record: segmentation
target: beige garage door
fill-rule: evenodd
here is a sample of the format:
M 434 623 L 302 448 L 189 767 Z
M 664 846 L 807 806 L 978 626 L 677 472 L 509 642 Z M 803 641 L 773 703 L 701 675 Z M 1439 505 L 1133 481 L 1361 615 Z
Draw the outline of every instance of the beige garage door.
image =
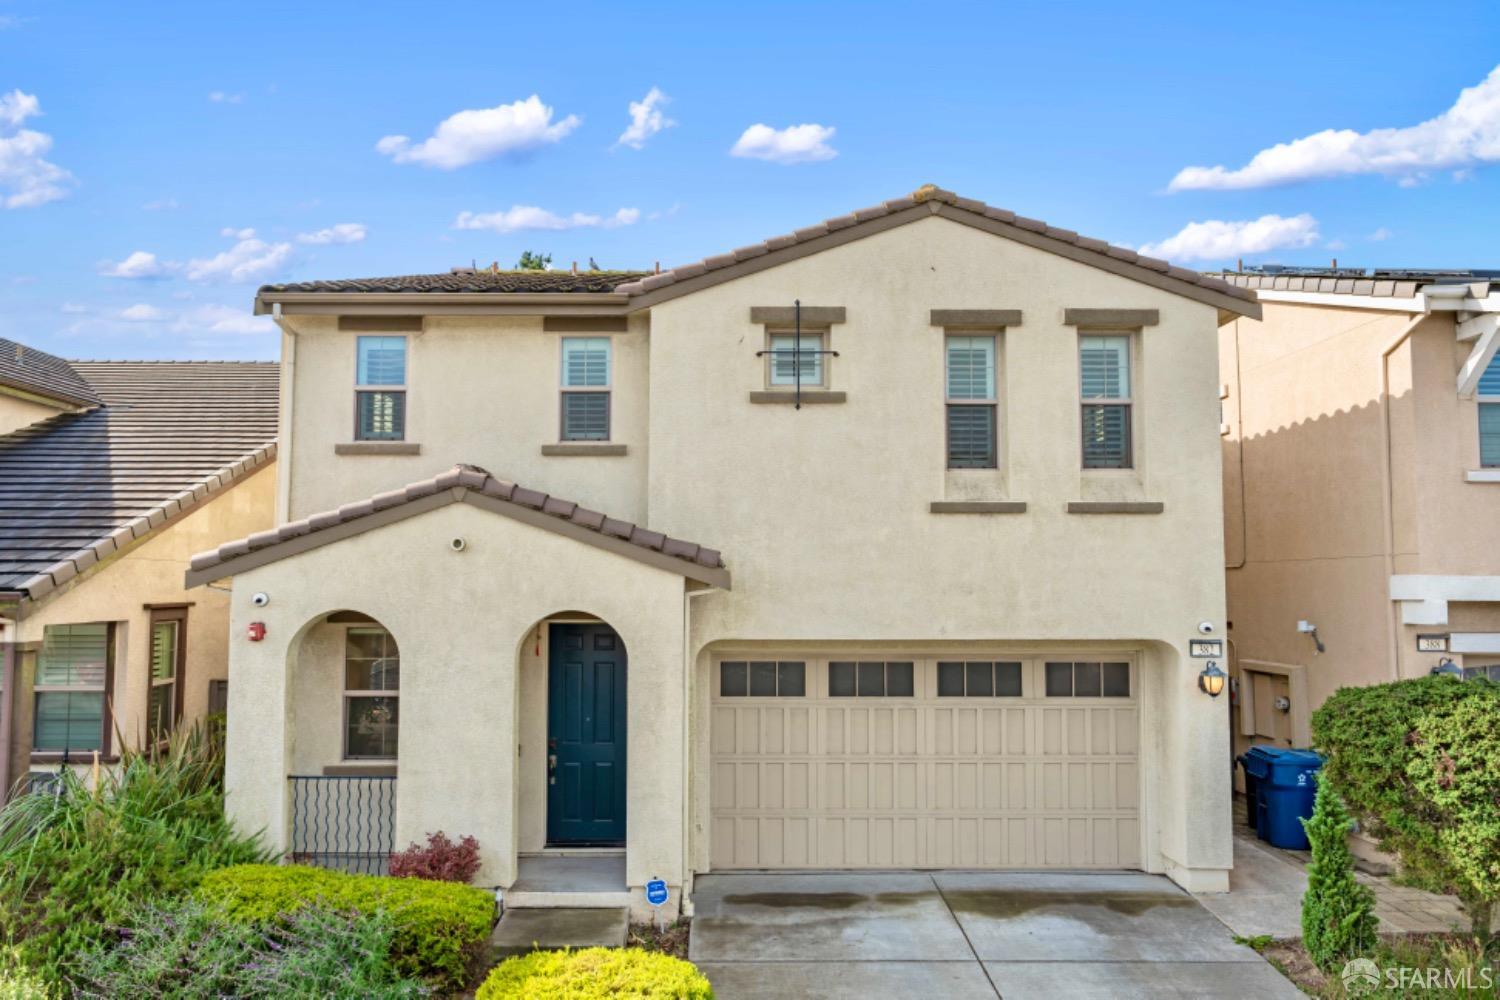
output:
M 796 657 L 774 659 L 725 658 L 714 664 L 711 731 L 712 867 L 716 870 L 765 868 L 1062 867 L 1134 868 L 1140 865 L 1138 666 L 1124 657 L 1102 660 L 1095 658 L 1042 657 L 960 661 L 939 658 L 891 661 Z

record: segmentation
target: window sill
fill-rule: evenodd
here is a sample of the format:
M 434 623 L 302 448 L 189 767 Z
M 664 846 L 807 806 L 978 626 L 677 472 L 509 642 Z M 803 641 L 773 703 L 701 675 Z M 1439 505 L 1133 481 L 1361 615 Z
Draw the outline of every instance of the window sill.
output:
M 1500 483 L 1500 468 L 1486 468 L 1477 470 L 1468 470 L 1465 474 L 1465 481 L 1472 483 Z
M 393 763 L 348 763 L 336 765 L 327 765 L 323 767 L 322 774 L 326 777 L 395 777 L 397 773 L 397 765 Z
M 63 764 L 65 755 L 61 752 L 37 752 L 30 754 L 29 760 L 33 764 Z M 76 751 L 66 754 L 68 766 L 92 766 L 94 751 Z M 119 756 L 113 753 L 106 755 L 101 753 L 99 764 L 113 764 L 119 762 Z
M 626 456 L 628 447 L 622 443 L 579 441 L 566 441 L 541 445 L 541 455 L 550 457 L 569 456 L 598 457 L 611 457 Z
M 420 454 L 421 447 L 419 443 L 400 441 L 355 441 L 335 444 L 334 450 L 336 455 L 380 455 L 384 456 Z
M 1067 512 L 1071 514 L 1160 514 L 1164 512 L 1164 503 L 1147 501 L 1132 502 L 1128 501 L 1070 501 L 1067 506 Z
M 749 401 L 753 404 L 780 404 L 793 405 L 798 402 L 798 394 L 793 390 L 759 390 L 750 392 Z M 800 402 L 805 405 L 828 404 L 841 404 L 846 402 L 847 392 L 818 389 L 803 389 L 800 394 Z
M 1027 502 L 1020 501 L 954 500 L 956 501 L 934 501 L 930 503 L 930 512 L 934 514 L 1019 514 L 1027 512 Z

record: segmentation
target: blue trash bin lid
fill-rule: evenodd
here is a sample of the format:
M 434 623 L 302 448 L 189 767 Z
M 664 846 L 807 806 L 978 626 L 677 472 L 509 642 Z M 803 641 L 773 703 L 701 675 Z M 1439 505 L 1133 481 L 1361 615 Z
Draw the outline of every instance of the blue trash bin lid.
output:
M 1270 772 L 1272 764 L 1283 751 L 1276 747 L 1268 745 L 1254 745 L 1238 758 L 1242 766 L 1248 775 L 1257 778 L 1265 778 Z
M 1306 786 L 1312 776 L 1323 766 L 1323 758 L 1315 752 L 1307 749 L 1272 749 L 1269 762 L 1270 779 L 1273 784 L 1289 786 Z

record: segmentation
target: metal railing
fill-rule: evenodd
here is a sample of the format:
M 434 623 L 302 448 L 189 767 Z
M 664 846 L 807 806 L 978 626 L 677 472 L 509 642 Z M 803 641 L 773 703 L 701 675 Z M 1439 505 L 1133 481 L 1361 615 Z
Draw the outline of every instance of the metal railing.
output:
M 387 874 L 390 853 L 395 849 L 396 778 L 392 776 L 290 776 L 292 833 L 289 860 L 346 872 L 366 874 Z

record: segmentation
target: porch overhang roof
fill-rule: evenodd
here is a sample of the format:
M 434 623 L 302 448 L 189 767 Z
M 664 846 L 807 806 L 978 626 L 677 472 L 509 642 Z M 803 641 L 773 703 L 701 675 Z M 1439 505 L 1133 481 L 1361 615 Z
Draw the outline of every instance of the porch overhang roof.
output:
M 582 542 L 710 586 L 730 589 L 731 577 L 718 551 L 584 508 L 573 502 L 500 479 L 473 465 L 457 465 L 441 475 L 234 541 L 194 556 L 185 575 L 185 587 L 197 587 L 453 503 L 466 503 Z

